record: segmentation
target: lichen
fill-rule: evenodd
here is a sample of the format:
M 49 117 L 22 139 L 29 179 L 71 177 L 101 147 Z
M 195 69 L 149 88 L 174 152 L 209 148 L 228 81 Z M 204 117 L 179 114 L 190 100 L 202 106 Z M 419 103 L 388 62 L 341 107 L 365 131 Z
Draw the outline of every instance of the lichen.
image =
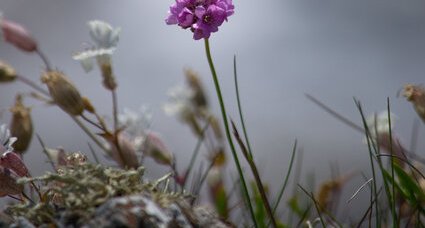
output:
M 17 182 L 22 183 L 38 182 L 45 186 L 41 191 L 42 195 L 41 199 L 37 202 L 32 202 L 26 201 L 22 203 L 12 205 L 8 208 L 7 212 L 14 217 L 24 217 L 36 225 L 45 224 L 56 224 L 61 217 L 73 217 L 77 218 L 81 221 L 85 221 L 89 220 L 99 206 L 112 198 L 137 194 L 145 194 L 150 195 L 159 206 L 166 206 L 180 198 L 184 198 L 183 194 L 170 192 L 167 187 L 164 189 L 159 189 L 160 183 L 167 180 L 172 176 L 168 175 L 153 182 L 143 180 L 144 167 L 140 167 L 136 170 L 126 170 L 88 163 L 84 163 L 77 166 L 59 168 L 57 173 L 47 173 L 43 176 L 31 178 L 22 178 Z

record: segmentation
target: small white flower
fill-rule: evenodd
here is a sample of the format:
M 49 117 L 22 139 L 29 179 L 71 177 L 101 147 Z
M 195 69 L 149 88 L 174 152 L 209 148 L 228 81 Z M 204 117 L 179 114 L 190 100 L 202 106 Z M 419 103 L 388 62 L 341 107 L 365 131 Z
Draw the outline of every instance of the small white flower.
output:
M 184 120 L 189 115 L 193 114 L 194 112 L 195 107 L 193 106 L 192 99 L 194 95 L 194 91 L 190 88 L 181 86 L 177 86 L 170 89 L 167 94 L 168 94 L 169 98 L 169 102 L 164 105 L 163 108 L 166 114 L 171 115 L 176 115 L 180 118 Z
M 88 21 L 88 25 L 90 29 L 90 35 L 93 40 L 96 44 L 98 48 L 105 48 L 107 49 L 116 46 L 118 42 L 121 29 L 122 28 L 114 28 L 109 24 L 103 21 L 98 20 Z
M 129 135 L 136 149 L 140 150 L 142 147 L 143 142 L 144 144 L 146 132 L 149 128 L 152 121 L 152 113 L 147 107 L 143 106 L 139 108 L 138 112 L 136 112 L 127 108 L 124 109 L 123 113 L 118 115 L 118 120 L 120 127 L 123 127 L 125 132 Z
M 75 54 L 73 57 L 74 60 L 80 61 L 81 64 L 86 73 L 91 71 L 93 68 L 94 62 L 94 58 L 96 58 L 99 64 L 110 64 L 111 59 L 110 58 L 110 57 L 113 53 L 115 50 L 114 46 L 113 48 L 105 49 L 91 49 Z
M 111 57 L 115 50 L 119 39 L 120 28 L 114 28 L 109 24 L 105 22 L 97 20 L 88 22 L 90 36 L 96 45 L 87 50 L 73 55 L 73 59 L 79 61 L 86 72 L 92 71 L 94 63 L 94 59 L 96 59 L 99 66 L 103 65 L 107 65 L 111 64 Z
M 5 124 L 2 124 L 0 127 L 0 144 L 1 142 L 0 149 L 0 153 L 8 152 L 9 151 L 13 151 L 13 147 L 12 146 L 15 141 L 16 143 L 17 138 L 15 137 L 11 137 L 10 132 L 10 131 Z

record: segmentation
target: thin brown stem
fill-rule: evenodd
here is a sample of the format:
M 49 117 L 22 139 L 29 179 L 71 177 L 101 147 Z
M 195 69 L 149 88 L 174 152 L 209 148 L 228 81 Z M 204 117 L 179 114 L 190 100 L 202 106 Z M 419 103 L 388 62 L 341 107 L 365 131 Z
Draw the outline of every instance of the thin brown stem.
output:
M 104 132 L 106 132 L 106 129 L 105 129 L 100 125 L 91 120 L 83 114 L 81 114 L 82 119 L 83 119 L 87 122 L 94 126 L 100 130 Z
M 110 155 L 110 151 L 105 147 L 93 133 L 76 117 L 71 115 L 70 116 L 79 127 L 95 142 L 101 149 L 105 151 L 106 154 Z
M 231 122 L 233 130 L 233 134 L 235 137 L 241 149 L 243 154 L 249 165 L 254 176 L 255 181 L 261 197 L 265 208 L 267 212 L 273 227 L 278 227 L 274 215 L 273 211 L 268 200 L 266 192 L 262 183 L 261 180 L 259 173 L 254 161 L 253 160 L 245 145 L 240 137 L 240 136 L 233 121 L 231 119 Z
M 100 125 L 104 130 L 105 132 L 110 133 L 110 131 L 107 126 L 102 117 L 95 111 L 93 114 L 94 114 Z

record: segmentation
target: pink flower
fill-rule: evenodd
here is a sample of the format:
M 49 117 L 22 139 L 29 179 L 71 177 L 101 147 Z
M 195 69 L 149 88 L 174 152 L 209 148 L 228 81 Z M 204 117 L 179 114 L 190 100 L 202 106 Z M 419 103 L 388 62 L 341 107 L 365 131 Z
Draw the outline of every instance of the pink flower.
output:
M 170 8 L 166 20 L 165 20 L 168 25 L 176 24 L 184 29 L 190 28 L 190 29 L 194 34 L 193 39 L 198 40 L 204 38 L 209 38 L 211 33 L 218 31 L 218 28 L 230 16 L 234 13 L 234 6 L 231 0 L 177 0 Z
M 0 18 L 0 25 L 2 34 L 6 42 L 8 42 L 12 44 L 23 51 L 29 52 L 33 52 L 37 49 L 37 45 L 36 41 L 32 38 L 28 31 L 21 25 L 17 23 L 4 19 Z

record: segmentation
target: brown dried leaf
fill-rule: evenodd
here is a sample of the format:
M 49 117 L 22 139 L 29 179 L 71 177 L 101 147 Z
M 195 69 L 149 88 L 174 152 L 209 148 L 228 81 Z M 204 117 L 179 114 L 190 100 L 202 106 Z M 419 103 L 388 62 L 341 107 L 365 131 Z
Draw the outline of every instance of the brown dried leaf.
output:
M 0 197 L 2 197 L 8 195 L 17 195 L 22 193 L 23 189 L 23 185 L 17 184 L 17 182 L 16 182 L 19 177 L 15 172 L 8 168 L 2 167 L 0 165 Z
M 13 152 L 10 151 L 5 153 L 0 157 L 0 166 L 7 168 L 11 170 L 15 173 L 20 177 L 29 176 L 29 174 L 28 170 L 26 166 L 19 155 Z

